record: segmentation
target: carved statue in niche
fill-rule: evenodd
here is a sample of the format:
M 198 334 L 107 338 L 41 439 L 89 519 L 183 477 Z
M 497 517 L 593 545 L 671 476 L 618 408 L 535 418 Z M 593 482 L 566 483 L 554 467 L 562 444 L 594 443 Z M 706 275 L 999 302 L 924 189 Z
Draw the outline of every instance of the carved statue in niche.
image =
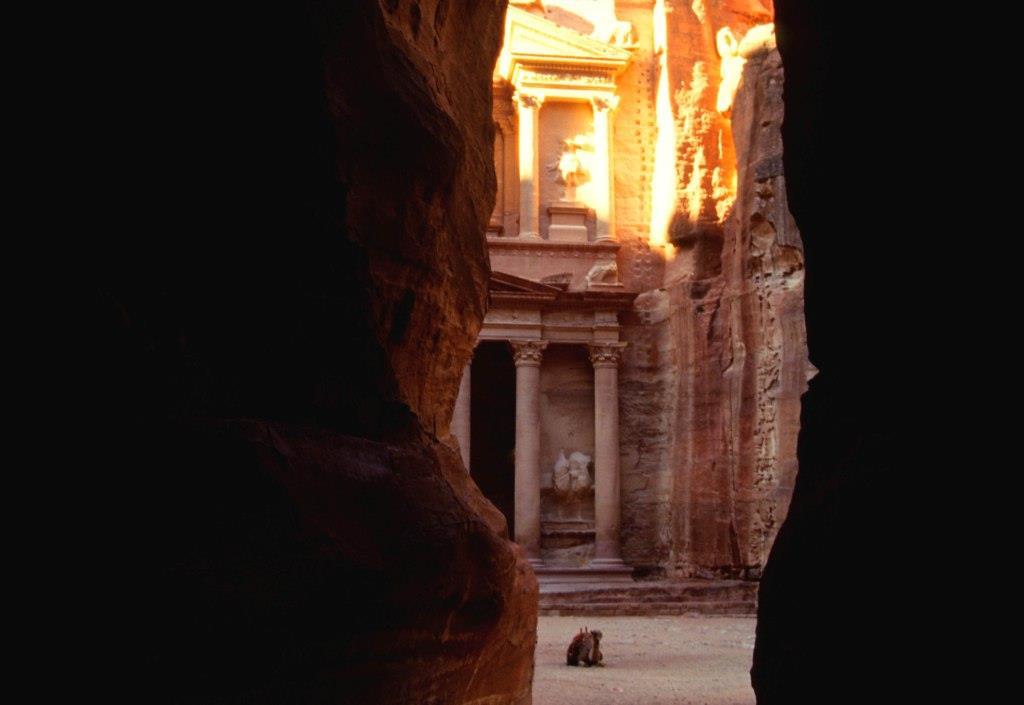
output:
M 563 449 L 560 453 L 554 467 L 553 479 L 556 496 L 565 500 L 572 500 L 587 494 L 592 484 L 592 480 L 588 468 L 591 460 L 590 456 L 578 451 L 573 452 L 567 459 Z
M 563 140 L 563 150 L 557 162 L 548 166 L 549 171 L 557 172 L 556 182 L 565 186 L 563 201 L 576 201 L 576 187 L 590 180 L 590 172 L 588 167 L 589 155 L 580 153 L 592 150 L 592 139 L 584 135 L 578 135 L 574 137 Z

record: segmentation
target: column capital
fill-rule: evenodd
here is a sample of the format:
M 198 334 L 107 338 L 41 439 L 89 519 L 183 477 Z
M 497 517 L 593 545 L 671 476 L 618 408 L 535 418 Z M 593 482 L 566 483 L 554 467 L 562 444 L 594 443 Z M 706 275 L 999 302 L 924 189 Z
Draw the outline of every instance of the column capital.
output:
M 545 340 L 511 340 L 509 342 L 513 350 L 514 361 L 516 366 L 540 366 L 544 349 L 550 344 Z
M 606 343 L 589 343 L 588 346 L 590 354 L 590 359 L 594 367 L 616 367 L 621 357 L 621 352 L 628 344 L 624 342 L 608 342 Z
M 598 94 L 591 97 L 591 103 L 595 112 L 614 111 L 617 107 L 620 101 L 619 96 L 614 94 Z
M 513 100 L 522 108 L 539 109 L 544 102 L 545 96 L 539 93 L 525 92 L 517 88 L 513 95 Z

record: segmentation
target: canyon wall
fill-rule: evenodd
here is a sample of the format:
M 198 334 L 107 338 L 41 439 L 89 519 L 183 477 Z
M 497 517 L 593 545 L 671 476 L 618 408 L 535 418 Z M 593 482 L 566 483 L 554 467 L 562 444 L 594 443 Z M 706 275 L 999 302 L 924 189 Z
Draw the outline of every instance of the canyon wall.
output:
M 803 318 L 803 258 L 799 234 L 787 208 L 781 144 L 783 70 L 771 30 L 771 6 L 756 2 L 657 3 L 654 8 L 651 55 L 637 57 L 637 93 L 646 97 L 647 111 L 629 124 L 619 115 L 616 144 L 639 135 L 649 150 L 641 161 L 650 193 L 630 204 L 631 191 L 617 192 L 619 213 L 636 212 L 634 228 L 620 221 L 622 271 L 626 285 L 642 292 L 626 322 L 627 347 L 622 377 L 623 556 L 643 575 L 758 578 L 786 510 L 795 478 L 801 395 L 813 370 L 808 363 Z M 619 159 L 617 186 L 631 177 Z M 643 37 L 645 24 L 634 21 Z
M 767 47 L 748 58 L 734 103 L 731 122 L 737 160 L 737 195 L 720 230 L 701 227 L 693 242 L 684 242 L 681 261 L 693 254 L 692 268 L 674 282 L 670 273 L 666 289 L 670 307 L 681 312 L 668 336 L 677 342 L 680 371 L 674 453 L 683 481 L 674 486 L 674 506 L 688 508 L 674 518 L 673 566 L 687 574 L 731 574 L 738 577 L 758 577 L 788 504 L 797 468 L 795 453 L 799 422 L 799 399 L 810 371 L 803 325 L 803 260 L 799 235 L 787 208 L 780 133 L 782 118 L 782 71 L 777 51 Z
M 949 611 L 932 610 L 907 567 L 908 556 L 949 555 L 946 543 L 929 551 L 928 531 L 951 503 L 918 499 L 923 478 L 957 477 L 964 463 L 956 439 L 966 439 L 972 458 L 983 436 L 969 418 L 985 407 L 964 395 L 950 402 L 949 385 L 938 385 L 942 370 L 974 369 L 968 347 L 986 355 L 991 346 L 950 342 L 944 322 L 956 317 L 930 293 L 943 287 L 936 279 L 949 250 L 934 250 L 907 233 L 928 232 L 953 239 L 977 229 L 976 216 L 953 208 L 887 207 L 884 219 L 871 216 L 875 207 L 900 202 L 906 192 L 907 174 L 881 166 L 897 158 L 919 175 L 957 172 L 953 151 L 936 151 L 934 138 L 888 119 L 894 105 L 912 115 L 942 115 L 958 125 L 957 110 L 940 88 L 948 73 L 936 69 L 934 53 L 908 46 L 905 30 L 920 16 L 912 6 L 892 5 L 884 21 L 858 21 L 844 6 L 811 0 L 776 0 L 779 49 L 786 66 L 784 141 L 790 201 L 804 241 L 806 261 L 806 322 L 811 359 L 820 370 L 803 397 L 798 452 L 800 466 L 789 511 L 774 544 L 759 587 L 757 635 L 751 674 L 759 705 L 817 702 L 847 703 L 937 701 L 949 698 L 950 678 L 934 676 L 947 654 L 960 655 L 954 644 L 974 643 Z M 915 37 L 966 36 L 960 15 L 916 21 Z M 969 698 L 987 700 L 984 679 L 966 679 Z M 882 256 L 860 256 L 867 241 L 880 243 Z M 899 72 L 891 69 L 894 56 L 902 56 Z
M 499 48 L 505 3 L 498 0 L 338 0 L 258 9 L 232 18 L 208 46 L 197 40 L 163 85 L 176 128 L 149 139 L 166 151 L 160 188 L 131 242 L 117 244 L 119 256 L 139 254 L 128 268 L 111 265 L 101 276 L 97 379 L 116 413 L 103 424 L 103 451 L 132 497 L 123 507 L 116 560 L 131 573 L 129 595 L 149 684 L 160 684 L 160 699 L 181 703 L 529 703 L 532 677 L 537 585 L 497 510 L 483 498 L 445 439 L 458 384 L 482 321 L 489 272 L 483 235 L 495 194 L 490 107 L 491 69 Z M 159 254 L 141 257 L 140 237 Z

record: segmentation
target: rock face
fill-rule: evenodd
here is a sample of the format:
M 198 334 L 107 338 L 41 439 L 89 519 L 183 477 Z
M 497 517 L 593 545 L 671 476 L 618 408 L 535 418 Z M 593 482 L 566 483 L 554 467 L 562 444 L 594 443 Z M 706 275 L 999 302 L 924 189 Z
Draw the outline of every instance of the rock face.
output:
M 112 271 L 99 292 L 103 319 L 98 378 L 117 412 L 108 422 L 107 451 L 135 496 L 122 536 L 129 535 L 119 560 L 133 569 L 150 682 L 164 684 L 161 696 L 176 703 L 529 703 L 536 621 L 536 580 L 508 536 L 504 520 L 468 478 L 457 452 L 444 442 L 461 373 L 482 322 L 488 272 L 483 236 L 495 192 L 490 109 L 491 70 L 501 39 L 504 3 L 448 0 L 339 1 L 284 8 L 258 32 L 260 47 L 196 49 L 186 95 L 167 102 L 204 101 L 202 124 L 179 122 L 180 151 L 171 166 L 184 177 L 172 203 L 148 214 L 168 213 L 145 237 L 168 245 L 130 272 Z
M 910 231 L 961 232 L 947 208 L 935 213 L 936 225 L 912 209 L 898 209 L 872 232 L 885 245 L 885 256 L 866 264 L 849 249 L 863 237 L 865 222 L 850 210 L 851 196 L 867 185 L 874 203 L 895 202 L 906 184 L 901 174 L 877 168 L 895 153 L 923 174 L 936 162 L 933 140 L 892 127 L 879 117 L 879 106 L 904 105 L 917 114 L 937 114 L 943 99 L 932 83 L 943 76 L 924 67 L 930 56 L 909 59 L 898 76 L 884 68 L 901 45 L 905 17 L 898 10 L 883 23 L 854 23 L 840 6 L 805 0 L 777 0 L 780 48 L 787 70 L 785 152 L 793 212 L 803 233 L 807 260 L 806 307 L 810 354 L 820 371 L 804 396 L 798 452 L 800 467 L 789 513 L 774 544 L 760 585 L 757 636 L 751 677 L 759 705 L 811 702 L 860 703 L 881 699 L 890 702 L 943 699 L 921 695 L 932 688 L 949 689 L 949 679 L 908 668 L 908 645 L 916 634 L 928 634 L 918 661 L 931 666 L 942 659 L 926 652 L 950 652 L 949 622 L 936 610 L 924 609 L 906 564 L 907 556 L 927 549 L 924 527 L 936 524 L 917 515 L 923 506 L 947 507 L 947 502 L 916 502 L 917 477 L 963 466 L 940 428 L 962 438 L 969 425 L 953 411 L 957 407 L 976 413 L 976 404 L 944 403 L 935 383 L 945 349 L 962 366 L 968 355 L 947 345 L 939 318 L 949 317 L 949 311 L 917 303 L 936 271 L 926 247 L 898 235 Z M 864 76 L 871 76 L 869 92 L 851 99 Z M 931 350 L 931 365 L 918 364 L 913 353 Z M 922 28 L 931 36 L 939 36 L 938 28 Z
M 628 342 L 622 376 L 623 557 L 645 575 L 758 578 L 787 507 L 795 479 L 800 397 L 813 370 L 808 361 L 803 320 L 803 256 L 799 233 L 788 209 L 782 164 L 783 72 L 771 29 L 771 6 L 753 2 L 718 2 L 676 6 L 666 13 L 662 55 L 650 120 L 658 124 L 658 144 L 650 143 L 652 168 L 650 203 L 652 238 L 637 226 L 631 234 L 626 216 L 620 219 L 624 282 L 642 290 L 624 333 Z M 659 216 L 671 242 L 663 257 L 655 246 Z M 716 35 L 737 38 L 726 57 Z M 629 214 L 630 202 L 618 201 L 619 214 Z M 672 134 L 674 153 L 661 143 Z M 726 67 L 736 72 L 729 91 Z M 673 205 L 661 216 L 659 202 Z M 633 21 L 643 32 L 642 16 Z M 675 154 L 667 165 L 664 154 Z
M 686 572 L 733 573 L 742 577 L 757 577 L 788 506 L 797 467 L 795 455 L 801 396 L 809 373 L 803 319 L 803 258 L 799 235 L 787 207 L 779 131 L 782 121 L 782 71 L 778 53 L 770 48 L 748 58 L 733 106 L 732 129 L 737 159 L 738 194 L 723 228 L 720 260 L 707 269 L 702 259 L 694 262 L 692 274 L 665 291 L 690 323 L 676 332 L 680 357 L 679 415 L 674 450 L 687 481 L 675 485 L 675 504 L 691 508 L 675 525 L 674 563 Z M 716 246 L 695 241 L 693 250 Z M 716 235 L 709 232 L 699 237 L 713 239 Z

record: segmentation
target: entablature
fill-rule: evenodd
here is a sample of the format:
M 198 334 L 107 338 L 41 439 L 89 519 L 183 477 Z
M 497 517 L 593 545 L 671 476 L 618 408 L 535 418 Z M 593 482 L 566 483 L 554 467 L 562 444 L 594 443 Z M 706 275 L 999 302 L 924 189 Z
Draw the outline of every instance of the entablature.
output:
M 618 317 L 620 311 L 631 309 L 637 293 L 605 290 L 567 291 L 559 287 L 500 272 L 493 272 L 489 286 L 489 309 L 479 336 L 481 340 L 546 340 L 565 343 L 613 342 L 618 340 L 620 328 Z
M 495 73 L 520 91 L 537 91 L 548 97 L 571 100 L 581 98 L 580 93 L 615 93 L 615 78 L 625 69 L 633 56 L 628 49 L 603 42 L 516 7 L 508 7 L 504 44 Z

